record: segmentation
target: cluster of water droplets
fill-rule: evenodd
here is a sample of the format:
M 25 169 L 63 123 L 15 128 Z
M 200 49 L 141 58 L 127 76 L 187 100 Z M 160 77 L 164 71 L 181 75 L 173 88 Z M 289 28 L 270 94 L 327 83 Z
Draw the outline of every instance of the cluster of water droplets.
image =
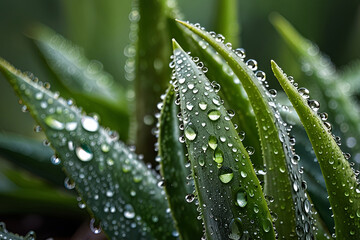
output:
M 96 235 L 103 229 L 115 239 L 147 239 L 150 231 L 150 225 L 156 225 L 158 221 L 167 221 L 171 222 L 171 216 L 167 210 L 164 191 L 157 187 L 158 177 L 141 162 L 134 152 L 118 140 L 119 136 L 116 132 L 100 127 L 99 118 L 96 114 L 85 115 L 74 104 L 73 100 L 66 100 L 60 97 L 58 93 L 47 91 L 50 85 L 41 83 L 35 78 L 33 82 L 29 79 L 27 83 L 21 83 L 20 89 L 24 91 L 23 99 L 30 104 L 30 109 L 36 111 L 40 118 L 39 122 L 41 126 L 35 126 L 34 131 L 39 132 L 44 128 L 48 139 L 44 141 L 45 146 L 50 146 L 50 141 L 58 153 L 49 160 L 56 165 L 61 164 L 69 175 L 64 181 L 66 189 L 77 189 L 81 196 L 78 200 L 78 206 L 83 209 L 87 207 L 97 217 L 90 221 L 90 228 Z M 156 209 L 143 203 L 143 198 L 152 199 L 152 195 L 163 196 L 164 201 L 158 204 L 162 210 Z M 138 211 L 149 214 L 137 214 Z M 96 219 L 101 217 L 101 223 Z M 159 214 L 159 210 L 164 212 Z
M 28 232 L 24 237 L 20 237 L 19 235 L 11 233 L 10 234 L 6 228 L 6 227 L 5 223 L 1 222 L 0 223 L 0 239 L 7 240 L 18 239 L 31 240 L 35 240 L 36 238 L 36 234 L 32 231 Z

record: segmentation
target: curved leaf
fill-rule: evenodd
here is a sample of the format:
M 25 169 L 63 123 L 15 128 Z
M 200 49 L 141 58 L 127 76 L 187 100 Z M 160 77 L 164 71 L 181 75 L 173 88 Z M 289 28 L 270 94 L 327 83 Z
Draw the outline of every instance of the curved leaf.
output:
M 265 239 L 275 239 L 274 232 L 269 211 L 262 193 L 260 184 L 253 169 L 247 152 L 242 144 L 236 131 L 230 120 L 231 116 L 222 105 L 222 101 L 217 95 L 204 74 L 173 39 L 175 75 L 177 80 L 176 87 L 179 93 L 181 112 L 181 118 L 185 128 L 184 133 L 190 161 L 198 200 L 201 213 L 205 226 L 205 231 L 207 239 L 223 239 L 228 237 L 238 239 L 243 236 L 252 238 L 256 236 Z
M 275 93 L 271 93 L 258 81 L 265 79 L 256 77 L 252 70 L 257 70 L 257 64 L 255 60 L 248 60 L 246 65 L 241 55 L 224 44 L 224 36 L 209 33 L 200 28 L 184 22 L 177 21 L 186 27 L 202 38 L 212 46 L 225 60 L 240 80 L 248 96 L 253 108 L 259 132 L 262 151 L 267 170 L 265 177 L 265 193 L 272 197 L 273 200 L 269 207 L 276 214 L 278 219 L 275 223 L 276 228 L 280 238 L 295 239 L 297 234 L 300 238 L 304 235 L 309 237 L 313 236 L 312 227 L 303 229 L 305 225 L 312 225 L 311 209 L 302 207 L 310 204 L 306 194 L 301 174 L 291 146 L 287 131 L 285 128 L 287 124 L 283 122 L 277 109 L 275 101 L 272 96 Z
M 276 77 L 285 91 L 297 112 L 303 124 L 311 142 L 321 168 L 329 195 L 329 200 L 334 214 L 336 237 L 340 239 L 357 239 L 360 234 L 360 189 L 354 173 L 345 157 L 326 126 L 317 114 L 318 107 L 312 102 L 302 97 L 283 72 L 276 63 L 272 61 L 272 68 Z M 313 107 L 311 109 L 307 102 Z
M 129 115 L 127 96 L 125 90 L 118 86 L 111 75 L 103 70 L 103 66 L 100 62 L 95 60 L 89 61 L 84 55 L 83 50 L 50 29 L 41 25 L 36 25 L 28 35 L 33 39 L 34 44 L 50 70 L 53 74 L 54 80 L 68 92 L 71 93 L 71 97 L 88 112 L 96 112 L 102 116 L 102 120 L 106 125 L 119 132 L 122 139 L 126 140 L 128 135 Z M 112 121 L 115 117 L 119 121 Z
M 198 215 L 195 205 L 189 203 L 194 199 L 193 193 L 194 189 L 193 185 L 190 181 L 185 179 L 191 174 L 190 168 L 186 167 L 187 158 L 185 157 L 186 151 L 183 144 L 179 142 L 180 132 L 179 125 L 179 121 L 177 117 L 179 110 L 175 103 L 175 95 L 174 90 L 171 86 L 167 92 L 163 102 L 163 105 L 159 122 L 160 123 L 159 132 L 159 157 L 161 157 L 161 173 L 164 179 L 164 186 L 167 196 L 172 214 L 175 220 L 181 239 L 200 239 L 203 233 L 201 222 L 196 219 Z
M 0 155 L 13 164 L 20 166 L 25 169 L 36 175 L 41 177 L 53 183 L 63 186 L 65 175 L 60 168 L 52 164 L 50 160 L 54 153 L 51 149 L 45 146 L 41 143 L 35 140 L 31 140 L 24 137 L 21 137 L 9 134 L 0 134 Z
M 360 141 L 360 111 L 358 106 L 351 95 L 351 88 L 346 84 L 344 84 L 331 61 L 321 53 L 316 45 L 304 38 L 293 28 L 289 22 L 284 19 L 280 14 L 273 13 L 270 18 L 272 23 L 290 47 L 296 54 L 299 58 L 302 64 L 302 68 L 306 74 L 312 77 L 312 81 L 306 82 L 306 86 L 310 91 L 314 93 L 319 101 L 324 103 L 324 111 L 329 112 L 329 119 L 334 123 L 338 123 L 338 125 L 334 125 L 334 130 L 341 132 L 345 139 L 356 144 L 351 144 L 348 146 L 350 151 L 354 153 L 360 152 L 360 144 L 355 143 Z M 355 169 L 360 169 L 360 155 L 358 155 L 357 159 L 349 159 L 355 163 Z
M 94 118 L 81 114 L 80 110 L 74 106 L 69 106 L 65 100 L 55 95 L 38 83 L 31 81 L 27 76 L 16 70 L 5 61 L 0 59 L 0 70 L 7 78 L 15 90 L 44 131 L 52 146 L 56 151 L 61 160 L 61 164 L 65 171 L 74 182 L 81 197 L 79 199 L 82 207 L 87 206 L 91 214 L 101 222 L 101 226 L 111 239 L 123 238 L 128 239 L 147 239 L 151 238 L 162 239 L 171 239 L 173 230 L 172 220 L 170 214 L 166 212 L 168 206 L 163 192 L 157 185 L 158 177 L 141 162 L 135 154 L 113 136 L 111 131 L 104 129 Z

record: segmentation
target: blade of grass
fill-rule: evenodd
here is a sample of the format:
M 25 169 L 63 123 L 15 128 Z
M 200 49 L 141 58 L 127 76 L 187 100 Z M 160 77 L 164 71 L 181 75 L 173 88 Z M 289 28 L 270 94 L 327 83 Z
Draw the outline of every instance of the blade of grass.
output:
M 273 60 L 271 63 L 274 74 L 285 91 L 297 112 L 302 122 L 310 140 L 321 168 L 329 195 L 329 199 L 334 216 L 336 236 L 339 239 L 357 239 L 360 234 L 360 193 L 358 184 L 354 173 L 345 157 L 326 126 L 314 110 L 310 108 L 306 100 L 298 93 L 297 89 L 293 86 L 284 73 Z
M 75 182 L 77 191 L 81 197 L 82 206 L 87 208 L 92 215 L 101 222 L 102 228 L 111 239 L 119 239 L 119 229 L 123 237 L 127 237 L 131 239 L 171 239 L 173 230 L 171 215 L 165 211 L 168 207 L 163 191 L 157 186 L 158 176 L 144 165 L 134 153 L 129 150 L 124 144 L 116 139 L 109 130 L 103 129 L 94 118 L 81 114 L 80 110 L 73 105 L 69 106 L 66 101 L 48 90 L 38 83 L 31 81 L 28 77 L 12 67 L 8 62 L 0 59 L 0 69 L 3 73 L 44 131 L 49 141 L 61 160 L 61 165 L 70 178 Z M 149 201 L 153 204 L 144 204 Z
M 254 110 L 256 121 L 258 127 L 264 162 L 267 168 L 267 172 L 265 176 L 265 193 L 274 199 L 269 206 L 272 212 L 276 214 L 278 219 L 275 223 L 276 228 L 280 238 L 296 239 L 296 234 L 300 237 L 304 235 L 311 237 L 313 236 L 312 227 L 304 229 L 304 225 L 312 226 L 312 217 L 310 208 L 306 208 L 302 207 L 309 204 L 305 190 L 302 186 L 303 179 L 296 161 L 294 161 L 295 157 L 286 128 L 286 124 L 282 120 L 279 112 L 276 107 L 276 103 L 271 94 L 260 82 L 251 69 L 258 69 L 255 60 L 248 60 L 246 65 L 240 55 L 224 44 L 224 37 L 221 35 L 212 34 L 200 28 L 178 20 L 178 22 L 202 38 L 212 46 L 224 59 L 240 80 L 248 96 Z
M 164 179 L 164 186 L 171 211 L 176 223 L 179 234 L 182 239 L 200 239 L 203 233 L 203 229 L 200 221 L 197 220 L 198 213 L 195 205 L 189 203 L 193 198 L 193 192 L 194 188 L 187 178 L 191 173 L 190 169 L 184 166 L 187 162 L 186 151 L 183 144 L 179 142 L 180 132 L 179 126 L 180 124 L 177 116 L 179 109 L 175 104 L 175 95 L 173 87 L 170 87 L 167 92 L 163 102 L 163 105 L 159 122 L 160 123 L 159 132 L 159 157 L 161 157 L 161 173 Z
M 126 140 L 128 132 L 129 119 L 127 95 L 124 89 L 118 86 L 111 75 L 103 70 L 103 66 L 99 61 L 89 60 L 84 56 L 83 50 L 50 29 L 41 25 L 36 25 L 29 31 L 28 35 L 33 41 L 34 45 L 43 59 L 46 66 L 51 72 L 58 86 L 70 93 L 69 95 L 88 112 L 96 112 L 102 116 L 102 121 L 107 125 L 120 133 L 122 139 Z M 119 121 L 112 121 L 115 117 Z
M 247 152 L 242 144 L 229 116 L 215 92 L 208 79 L 192 60 L 173 39 L 175 74 L 177 81 L 176 88 L 179 94 L 182 121 L 184 125 L 184 137 L 189 155 L 195 187 L 201 213 L 205 226 L 205 232 L 207 239 L 220 239 L 226 236 L 234 238 L 248 237 L 252 238 L 256 236 L 263 239 L 274 239 L 274 232 L 270 215 L 258 180 L 251 163 Z

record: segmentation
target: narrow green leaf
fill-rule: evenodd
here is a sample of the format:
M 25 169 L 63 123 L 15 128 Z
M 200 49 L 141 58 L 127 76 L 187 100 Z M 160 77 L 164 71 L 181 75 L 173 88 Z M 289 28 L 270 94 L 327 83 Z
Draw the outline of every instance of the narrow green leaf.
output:
M 303 226 L 306 224 L 312 226 L 311 209 L 302 207 L 309 204 L 305 190 L 302 186 L 303 180 L 296 161 L 293 160 L 297 157 L 292 150 L 285 123 L 282 120 L 276 106 L 276 102 L 273 97 L 277 93 L 273 91 L 268 91 L 261 83 L 265 78 L 258 79 L 254 73 L 257 69 L 257 64 L 255 60 L 249 59 L 245 64 L 241 54 L 231 50 L 224 42 L 224 37 L 221 35 L 207 32 L 200 28 L 184 22 L 177 21 L 202 38 L 212 46 L 225 60 L 241 82 L 248 96 L 254 112 L 259 132 L 262 151 L 267 170 L 265 177 L 265 193 L 274 199 L 269 206 L 271 210 L 277 215 L 278 219 L 275 223 L 276 228 L 280 238 L 295 239 L 297 234 L 300 236 L 304 235 L 313 236 L 312 228 L 309 228 L 304 232 Z M 293 204 L 299 200 L 303 203 Z M 296 232 L 296 228 L 301 229 Z
M 357 239 L 360 234 L 360 190 L 353 170 L 344 156 L 343 153 L 333 138 L 329 130 L 317 114 L 318 107 L 312 102 L 302 97 L 283 72 L 276 63 L 272 61 L 272 68 L 276 77 L 285 91 L 297 112 L 303 124 L 311 142 L 321 168 L 329 195 L 329 200 L 334 214 L 336 237 L 339 239 Z
M 60 168 L 51 163 L 51 159 L 54 153 L 51 149 L 45 146 L 41 143 L 31 139 L 10 134 L 0 134 L 0 156 L 8 161 L 29 171 L 34 174 L 43 178 L 55 184 L 63 186 L 65 177 L 65 175 Z
M 168 66 L 168 60 L 171 54 L 171 49 L 169 31 L 167 24 L 167 0 L 133 0 L 134 7 L 130 14 L 130 18 L 133 23 L 134 34 L 136 36 L 136 42 L 129 49 L 136 51 L 136 56 L 134 56 L 135 68 L 136 121 L 137 125 L 136 136 L 136 147 L 138 152 L 144 155 L 144 160 L 151 163 L 156 155 L 152 143 L 156 143 L 156 137 L 151 133 L 156 124 L 154 115 L 157 111 L 156 107 L 158 98 L 165 90 L 170 76 L 170 72 Z
M 201 214 L 205 225 L 206 237 L 210 239 L 221 239 L 229 237 L 233 239 L 258 237 L 264 239 L 275 239 L 274 232 L 272 225 L 272 221 L 258 180 L 251 163 L 247 152 L 242 144 L 226 110 L 222 104 L 222 100 L 218 96 L 205 75 L 174 40 L 174 60 L 172 64 L 175 68 L 176 88 L 179 93 L 179 97 L 182 119 L 184 126 L 184 136 L 180 140 L 186 142 Z
M 222 33 L 233 46 L 239 46 L 240 44 L 240 39 L 239 35 L 240 29 L 238 16 L 237 11 L 238 13 L 238 1 L 236 0 L 217 0 L 217 4 L 216 9 L 217 9 L 216 24 L 216 29 L 217 31 Z
M 35 46 L 53 75 L 56 82 L 70 93 L 72 98 L 88 112 L 96 112 L 102 116 L 102 121 L 108 126 L 119 132 L 123 140 L 127 139 L 129 121 L 128 104 L 126 93 L 115 81 L 111 75 L 103 70 L 103 64 L 95 60 L 90 61 L 84 55 L 83 50 L 50 29 L 41 25 L 36 25 L 28 35 L 32 38 Z M 116 121 L 112 120 L 115 118 L 119 119 Z
M 131 239 L 147 239 L 151 238 L 162 239 L 171 239 L 173 230 L 172 220 L 170 214 L 166 212 L 168 205 L 161 189 L 157 186 L 158 176 L 144 165 L 134 153 L 129 150 L 123 143 L 114 138 L 111 131 L 104 129 L 94 118 L 81 114 L 80 110 L 74 106 L 69 106 L 66 101 L 46 89 L 38 83 L 31 81 L 28 77 L 12 67 L 5 61 L 0 59 L 0 70 L 6 77 L 44 131 L 52 146 L 56 151 L 61 160 L 61 165 L 70 178 L 75 182 L 77 190 L 81 197 L 82 207 L 86 206 L 92 215 L 101 222 L 101 226 L 111 239 L 117 239 L 122 236 Z M 149 202 L 153 204 L 145 204 Z
M 5 239 L 14 240 L 35 240 L 36 238 L 36 236 L 34 232 L 32 231 L 28 232 L 24 237 L 17 235 L 19 234 L 14 234 L 7 231 L 5 224 L 6 223 L 0 222 L 0 239 L 2 239 L 7 240 Z
M 347 139 L 354 141 L 360 142 L 360 112 L 358 106 L 351 95 L 352 91 L 348 84 L 344 84 L 341 80 L 341 76 L 336 72 L 335 68 L 328 58 L 321 53 L 316 45 L 303 37 L 292 27 L 290 23 L 279 14 L 274 13 L 269 17 L 272 23 L 286 42 L 299 58 L 303 69 L 307 75 L 311 76 L 312 81 L 306 82 L 306 87 L 317 96 L 315 97 L 321 102 L 323 102 L 324 111 L 329 112 L 329 120 L 333 122 L 341 122 L 339 127 L 334 124 L 334 130 L 339 130 L 347 141 Z M 360 152 L 360 144 L 354 144 L 348 149 L 355 153 Z M 360 170 L 360 164 L 356 161 L 349 159 L 356 164 L 355 168 Z M 346 122 L 346 124 L 341 124 L 342 122 Z
M 164 101 L 159 122 L 160 123 L 159 132 L 159 153 L 161 168 L 161 173 L 164 179 L 164 186 L 167 196 L 172 214 L 175 220 L 178 231 L 182 240 L 199 239 L 203 236 L 203 229 L 200 221 L 197 220 L 198 213 L 194 204 L 190 204 L 195 198 L 193 194 L 194 188 L 187 179 L 191 172 L 189 168 L 184 166 L 187 162 L 187 158 L 185 157 L 186 151 L 183 144 L 179 142 L 180 132 L 179 128 L 180 124 L 177 116 L 179 109 L 175 104 L 175 95 L 174 90 L 171 86 L 167 91 Z

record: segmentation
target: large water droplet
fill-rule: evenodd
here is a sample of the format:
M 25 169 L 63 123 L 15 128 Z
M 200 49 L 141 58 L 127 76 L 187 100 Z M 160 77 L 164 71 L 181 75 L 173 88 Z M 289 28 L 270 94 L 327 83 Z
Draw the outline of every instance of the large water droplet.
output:
M 196 197 L 192 194 L 188 194 L 185 196 L 185 200 L 189 203 L 193 202 L 193 201 L 195 198 Z
M 64 128 L 64 123 L 63 123 L 56 119 L 55 118 L 55 117 L 50 115 L 48 116 L 44 119 L 44 121 L 46 124 L 47 125 L 51 128 L 55 130 L 63 130 Z
M 133 208 L 132 205 L 128 204 L 126 204 L 124 208 L 125 208 L 124 215 L 125 217 L 129 219 L 133 219 L 135 217 L 135 213 Z
M 93 158 L 93 154 L 89 146 L 85 144 L 82 144 L 76 148 L 76 154 L 78 158 L 82 161 L 86 162 L 91 160 Z
M 91 231 L 95 234 L 97 234 L 101 233 L 101 229 L 102 231 L 101 227 L 100 222 L 95 220 L 93 217 L 90 222 L 90 227 Z
M 272 223 L 270 219 L 265 219 L 262 226 L 263 226 L 263 230 L 266 232 L 269 232 L 271 230 L 272 224 Z
M 210 120 L 215 121 L 219 119 L 221 115 L 220 111 L 216 110 L 211 110 L 208 112 L 208 116 Z
M 210 147 L 211 148 L 214 150 L 216 149 L 218 144 L 217 143 L 217 138 L 214 136 L 209 136 L 208 144 Z
M 190 141 L 193 141 L 196 137 L 197 135 L 195 131 L 191 126 L 190 124 L 188 125 L 187 126 L 184 133 L 185 133 L 185 137 Z
M 90 132 L 96 132 L 98 130 L 99 126 L 99 125 L 98 121 L 91 117 L 87 116 L 83 116 L 81 120 L 81 123 L 84 129 Z
M 318 101 L 314 100 L 308 100 L 308 104 L 311 109 L 316 112 L 318 111 L 320 107 L 320 103 Z
M 247 204 L 247 195 L 245 191 L 241 189 L 242 190 L 239 190 L 236 196 L 236 201 L 239 207 L 245 207 Z
M 301 96 L 305 99 L 308 99 L 309 97 L 309 95 L 310 93 L 308 89 L 301 87 L 303 88 L 299 88 L 298 91 Z
M 214 152 L 214 156 L 213 160 L 217 163 L 220 164 L 224 161 L 223 152 L 218 148 L 216 148 Z
M 202 102 L 199 103 L 199 108 L 202 110 L 206 110 L 207 106 L 207 103 L 202 101 Z
M 234 240 L 240 240 L 243 234 L 242 223 L 241 219 L 239 218 L 235 218 L 230 222 L 230 226 L 229 227 L 231 232 L 229 236 L 229 239 Z
M 229 183 L 233 178 L 234 173 L 233 172 L 231 168 L 227 167 L 221 167 L 219 170 L 219 178 L 221 182 L 225 183 Z

